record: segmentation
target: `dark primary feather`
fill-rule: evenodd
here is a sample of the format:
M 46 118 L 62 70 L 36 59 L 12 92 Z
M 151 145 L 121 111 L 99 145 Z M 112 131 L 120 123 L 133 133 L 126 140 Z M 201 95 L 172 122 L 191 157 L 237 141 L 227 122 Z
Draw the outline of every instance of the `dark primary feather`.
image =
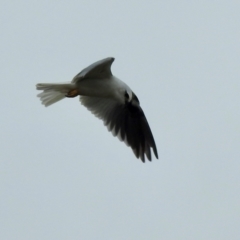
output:
M 128 144 L 131 146 L 137 158 L 140 157 L 143 162 L 145 161 L 145 154 L 150 161 L 151 159 L 151 153 L 150 149 L 152 148 L 157 159 L 158 157 L 157 151 L 154 139 L 150 128 L 146 118 L 143 111 L 139 105 L 136 105 L 131 102 L 125 105 L 125 109 L 126 113 L 124 114 L 125 116 L 124 127 Z

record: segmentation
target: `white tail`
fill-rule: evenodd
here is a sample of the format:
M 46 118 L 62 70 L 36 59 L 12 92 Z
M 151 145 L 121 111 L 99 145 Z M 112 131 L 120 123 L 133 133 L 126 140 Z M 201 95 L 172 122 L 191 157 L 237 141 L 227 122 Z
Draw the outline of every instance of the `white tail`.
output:
M 43 105 L 47 106 L 46 107 L 51 105 L 65 98 L 65 97 L 70 90 L 74 89 L 74 86 L 70 83 L 40 83 L 36 85 L 37 90 L 43 90 L 43 92 L 42 92 L 37 95 L 40 99 Z

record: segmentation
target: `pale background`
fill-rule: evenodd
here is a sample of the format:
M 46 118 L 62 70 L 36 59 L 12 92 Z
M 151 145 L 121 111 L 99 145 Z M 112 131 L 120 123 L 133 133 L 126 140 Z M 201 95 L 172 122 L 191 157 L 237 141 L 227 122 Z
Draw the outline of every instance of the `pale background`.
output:
M 95 1 L 88 0 L 64 1 L 43 0 L 33 1 L 2 0 L 0 8 L 0 53 L 1 109 L 0 134 L 0 240 L 46 240 L 85 239 L 142 240 L 149 239 L 178 240 L 227 239 L 236 240 L 240 239 L 240 46 L 240 1 L 151 1 L 147 0 Z M 113 73 L 128 84 L 138 96 L 154 135 L 160 158 L 144 164 L 135 158 L 131 150 L 111 135 L 99 120 L 81 106 L 77 98 L 64 100 L 48 108 L 43 107 L 36 95 L 35 84 L 41 82 L 53 82 L 70 81 L 74 75 L 93 62 L 111 56 L 116 58 L 112 68 Z

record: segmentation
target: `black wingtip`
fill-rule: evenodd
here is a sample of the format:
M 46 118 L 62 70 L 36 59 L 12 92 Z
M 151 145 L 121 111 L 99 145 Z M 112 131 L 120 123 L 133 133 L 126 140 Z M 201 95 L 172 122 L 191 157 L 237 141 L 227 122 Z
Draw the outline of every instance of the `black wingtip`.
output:
M 158 158 L 158 153 L 156 148 L 157 147 L 153 148 L 154 154 L 157 160 Z
M 115 59 L 114 57 L 110 57 L 106 58 L 106 59 L 112 63 Z

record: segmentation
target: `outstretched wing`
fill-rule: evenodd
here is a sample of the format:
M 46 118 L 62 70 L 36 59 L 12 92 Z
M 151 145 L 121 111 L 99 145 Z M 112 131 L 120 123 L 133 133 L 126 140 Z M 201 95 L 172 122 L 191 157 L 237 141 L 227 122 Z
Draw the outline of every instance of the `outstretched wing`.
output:
M 99 98 L 93 97 L 81 96 L 80 99 L 81 103 L 97 117 L 103 120 L 104 124 L 113 135 L 118 137 L 121 141 L 124 141 L 127 145 L 131 147 L 136 157 L 139 158 L 139 156 L 144 163 L 145 161 L 145 154 L 150 162 L 151 160 L 151 147 L 157 159 L 158 157 L 157 150 L 154 139 L 149 126 L 146 118 L 140 106 L 135 106 L 127 104 L 121 104 L 116 101 L 111 99 Z
M 112 76 L 111 70 L 111 66 L 115 58 L 109 57 L 96 62 L 84 69 L 74 77 L 72 81 L 73 83 L 78 81 L 84 78 L 84 79 L 89 78 L 98 78 L 96 79 L 108 78 Z

